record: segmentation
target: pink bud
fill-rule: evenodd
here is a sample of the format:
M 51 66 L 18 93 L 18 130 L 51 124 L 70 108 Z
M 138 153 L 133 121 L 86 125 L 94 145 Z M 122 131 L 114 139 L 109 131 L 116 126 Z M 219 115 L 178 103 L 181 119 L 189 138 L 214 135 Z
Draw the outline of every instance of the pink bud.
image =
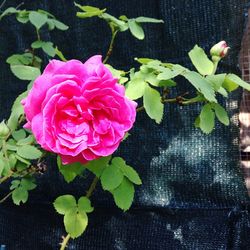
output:
M 228 53 L 228 51 L 230 48 L 225 41 L 222 41 L 216 44 L 211 48 L 210 53 L 212 57 L 217 57 L 221 58 L 225 57 Z

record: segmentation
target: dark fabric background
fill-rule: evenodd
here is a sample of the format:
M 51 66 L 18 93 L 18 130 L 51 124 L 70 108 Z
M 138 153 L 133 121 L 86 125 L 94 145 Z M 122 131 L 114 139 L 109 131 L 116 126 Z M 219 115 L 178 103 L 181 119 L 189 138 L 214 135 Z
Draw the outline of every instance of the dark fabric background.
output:
M 123 156 L 129 164 L 135 167 L 142 177 L 143 185 L 137 189 L 134 205 L 130 211 L 123 213 L 115 207 L 111 195 L 98 189 L 92 197 L 95 210 L 90 216 L 89 227 L 84 235 L 70 244 L 69 249 L 191 249 L 250 249 L 250 218 L 248 214 L 248 198 L 242 175 L 239 168 L 238 129 L 237 117 L 240 91 L 230 97 L 224 104 L 228 109 L 232 122 L 229 128 L 217 124 L 216 130 L 210 135 L 204 135 L 192 125 L 201 108 L 197 105 L 185 107 L 166 106 L 164 120 L 160 125 L 153 124 L 144 113 L 139 113 L 135 128 L 131 131 L 132 135 L 120 148 L 117 154 Z M 92 1 L 88 0 L 80 3 L 108 8 L 109 13 L 118 16 L 125 13 L 128 17 L 145 16 L 163 19 L 165 23 L 144 25 L 146 36 L 145 41 L 138 41 L 128 33 L 119 34 L 110 62 L 115 68 L 128 69 L 132 66 L 139 66 L 133 61 L 134 57 L 150 57 L 191 66 L 186 53 L 197 43 L 208 51 L 211 45 L 221 40 L 226 40 L 231 47 L 230 56 L 222 62 L 220 70 L 238 73 L 238 56 L 244 25 L 244 12 L 248 0 L 148 0 Z M 16 208 L 10 201 L 0 205 L 0 244 L 5 244 L 8 249 L 58 249 L 61 236 L 65 234 L 61 217 L 54 212 L 51 202 L 59 195 L 66 194 L 82 195 L 90 183 L 92 176 L 78 179 L 69 186 L 58 173 L 54 159 L 48 159 L 48 173 L 38 178 L 39 187 L 32 192 L 28 204 Z M 41 8 L 49 11 L 71 27 L 67 32 L 56 31 L 49 34 L 45 29 L 42 34 L 43 40 L 52 40 L 64 53 L 67 58 L 75 58 L 83 61 L 95 54 L 105 54 L 109 43 L 110 34 L 106 24 L 97 19 L 82 20 L 75 17 L 75 9 L 72 0 L 57 0 L 25 1 L 22 7 L 29 9 Z M 23 52 L 35 38 L 34 30 L 31 25 L 22 25 L 17 23 L 14 17 L 9 17 L 0 22 L 0 115 L 2 119 L 8 116 L 12 101 L 27 85 L 13 77 L 5 60 L 10 54 Z M 179 79 L 179 85 L 174 96 L 188 90 L 193 91 L 185 81 Z M 2 185 L 0 192 L 2 196 L 8 192 L 8 185 Z M 15 6 L 21 2 L 12 0 L 7 4 Z

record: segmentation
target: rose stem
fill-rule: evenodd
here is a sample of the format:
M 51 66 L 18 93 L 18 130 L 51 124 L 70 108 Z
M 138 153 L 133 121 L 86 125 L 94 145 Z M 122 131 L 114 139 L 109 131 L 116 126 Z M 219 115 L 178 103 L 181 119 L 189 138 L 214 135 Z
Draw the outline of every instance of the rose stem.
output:
M 115 39 L 118 32 L 116 29 L 115 31 L 113 27 L 111 27 L 112 35 L 111 41 L 109 47 L 108 51 L 104 60 L 103 61 L 104 64 L 107 62 L 112 53 Z
M 90 197 L 95 189 L 96 186 L 99 180 L 99 179 L 96 175 L 92 182 L 87 192 L 86 193 L 86 197 L 89 198 L 90 198 Z M 63 239 L 63 243 L 62 241 L 61 246 L 60 250 L 64 250 L 66 248 L 67 244 L 70 239 L 70 234 L 66 234 L 68 235 L 64 238 Z

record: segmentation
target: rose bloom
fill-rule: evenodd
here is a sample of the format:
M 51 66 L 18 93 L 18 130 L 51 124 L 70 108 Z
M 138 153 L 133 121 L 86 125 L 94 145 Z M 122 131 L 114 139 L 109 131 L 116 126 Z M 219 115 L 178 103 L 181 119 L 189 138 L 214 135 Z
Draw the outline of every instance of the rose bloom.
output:
M 125 90 L 124 86 L 118 84 L 117 79 L 113 77 L 111 73 L 102 62 L 101 57 L 97 55 L 92 57 L 84 63 L 77 60 L 72 60 L 65 62 L 55 60 L 51 60 L 45 69 L 42 75 L 35 80 L 34 84 L 27 97 L 22 102 L 26 116 L 27 122 L 24 127 L 32 131 L 38 143 L 46 150 L 56 153 L 61 156 L 63 164 L 67 164 L 77 162 L 86 163 L 91 160 L 110 155 L 117 149 L 125 134 L 133 125 L 136 115 L 136 108 L 137 104 L 125 97 Z

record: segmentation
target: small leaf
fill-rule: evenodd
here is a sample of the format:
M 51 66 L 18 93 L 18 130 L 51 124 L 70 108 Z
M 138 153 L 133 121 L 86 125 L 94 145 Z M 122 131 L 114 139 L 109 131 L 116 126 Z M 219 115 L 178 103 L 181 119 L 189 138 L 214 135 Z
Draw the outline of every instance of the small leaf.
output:
M 37 159 L 41 157 L 42 156 L 42 152 L 35 147 L 30 145 L 23 145 L 25 146 L 21 146 L 17 148 L 17 154 L 21 157 L 25 158 L 26 159 Z
M 125 176 L 132 182 L 137 185 L 141 185 L 142 183 L 142 182 L 137 172 L 131 167 L 127 165 L 123 166 L 122 165 L 122 170 Z
M 77 208 L 76 200 L 75 200 L 74 196 L 70 195 L 62 195 L 64 196 L 60 196 L 53 202 L 54 207 L 58 213 L 63 215 Z
M 109 165 L 111 166 L 106 167 L 103 172 L 101 176 L 101 183 L 104 190 L 112 190 L 119 186 L 121 183 L 123 179 L 123 175 L 119 167 L 118 167 L 114 165 Z
M 47 21 L 48 17 L 45 14 L 33 11 L 32 10 L 29 14 L 29 19 L 32 24 L 39 30 Z
M 144 17 L 143 16 L 135 18 L 136 22 L 141 23 L 164 23 L 164 21 L 162 20 L 148 17 Z
M 35 67 L 28 66 L 22 65 L 11 65 L 11 67 L 10 67 L 13 74 L 18 78 L 22 80 L 33 80 L 37 78 L 41 73 L 39 69 Z
M 200 92 L 201 92 L 208 101 L 217 103 L 217 101 L 215 97 L 215 92 L 212 85 L 211 85 L 209 81 L 204 78 L 199 74 L 196 72 L 192 71 L 188 71 L 188 72 L 183 73 L 183 76 Z
M 12 194 L 12 199 L 14 203 L 14 204 L 19 205 L 20 205 L 21 202 L 24 203 L 28 200 L 28 191 L 22 187 L 19 187 L 15 189 Z
M 26 137 L 26 133 L 24 129 L 19 129 L 21 130 L 13 131 L 12 133 L 12 137 L 17 141 L 18 141 L 25 138 Z
M 134 187 L 132 183 L 126 178 L 124 178 L 120 186 L 119 186 L 114 190 L 112 192 L 116 205 L 120 208 L 125 211 L 129 209 L 132 204 L 134 197 Z
M 37 185 L 33 182 L 35 181 L 34 178 L 30 178 L 26 177 L 27 178 L 22 178 L 20 185 L 25 189 L 27 190 L 31 190 L 35 189 Z
M 54 57 L 56 53 L 56 51 L 54 47 L 53 48 L 53 43 L 51 42 L 44 42 L 42 46 L 42 50 L 48 55 L 52 57 Z
M 17 13 L 19 11 L 13 7 L 8 7 L 10 8 L 5 9 L 3 13 L 0 15 L 0 19 L 1 21 L 1 17 L 2 19 L 3 17 L 8 15 Z
M 40 48 L 43 46 L 44 42 L 40 40 L 36 41 L 31 44 L 31 47 L 35 49 Z
M 18 141 L 16 145 L 20 146 L 25 145 L 29 145 L 34 143 L 35 141 L 35 139 L 33 135 L 29 135 L 29 136 L 23 139 L 19 140 Z
M 150 118 L 155 120 L 158 124 L 160 123 L 163 117 L 164 106 L 161 102 L 161 97 L 159 92 L 152 88 L 148 86 L 146 86 L 145 91 L 143 98 L 143 102 L 146 112 Z
M 143 29 L 140 24 L 135 21 L 135 19 L 129 19 L 128 21 L 128 25 L 131 32 L 133 36 L 140 40 L 143 40 L 145 36 Z
M 10 190 L 13 190 L 17 188 L 20 184 L 20 180 L 13 180 L 11 183 Z
M 223 87 L 227 89 L 230 92 L 236 89 L 237 87 L 237 85 L 249 91 L 250 91 L 250 84 L 242 80 L 241 78 L 234 74 L 230 74 L 226 75 L 226 76 L 224 84 L 223 82 Z
M 64 165 L 62 164 L 60 156 L 57 156 L 57 163 L 59 170 L 64 177 L 65 181 L 69 183 L 74 180 L 76 176 L 81 175 L 85 169 L 84 165 L 82 164 L 77 162 L 75 163 Z
M 81 197 L 78 201 L 78 208 L 80 212 L 84 212 L 89 213 L 93 211 L 95 209 L 91 206 L 91 202 L 90 201 L 87 197 L 83 196 L 85 197 Z
M 102 157 L 98 159 L 94 160 L 91 161 L 84 165 L 84 167 L 91 171 L 93 173 L 99 178 L 102 175 L 103 171 L 107 166 L 110 160 L 111 156 L 106 156 L 108 157 Z
M 61 22 L 57 20 L 53 20 L 53 22 L 56 28 L 63 31 L 67 30 L 67 29 L 70 27 Z
M 212 109 L 210 104 L 205 104 L 207 105 L 204 105 L 201 111 L 200 116 L 200 121 L 199 126 L 203 132 L 207 134 L 211 133 L 215 125 L 215 115 Z
M 213 72 L 214 66 L 213 62 L 209 60 L 203 49 L 196 45 L 195 46 L 188 54 L 193 64 L 198 71 L 201 75 L 211 75 Z
M 141 98 L 144 95 L 146 84 L 144 80 L 139 78 L 132 79 L 126 86 L 126 95 L 129 99 L 134 100 Z
M 88 224 L 88 218 L 86 213 L 82 212 L 77 212 L 74 210 L 71 211 L 66 213 L 64 217 L 64 223 L 66 231 L 70 236 L 74 239 L 80 236 L 85 230 Z
M 221 105 L 217 103 L 218 104 L 213 104 L 213 108 L 215 112 L 216 116 L 221 123 L 227 126 L 228 126 L 230 122 L 229 120 L 228 113 L 226 111 Z

